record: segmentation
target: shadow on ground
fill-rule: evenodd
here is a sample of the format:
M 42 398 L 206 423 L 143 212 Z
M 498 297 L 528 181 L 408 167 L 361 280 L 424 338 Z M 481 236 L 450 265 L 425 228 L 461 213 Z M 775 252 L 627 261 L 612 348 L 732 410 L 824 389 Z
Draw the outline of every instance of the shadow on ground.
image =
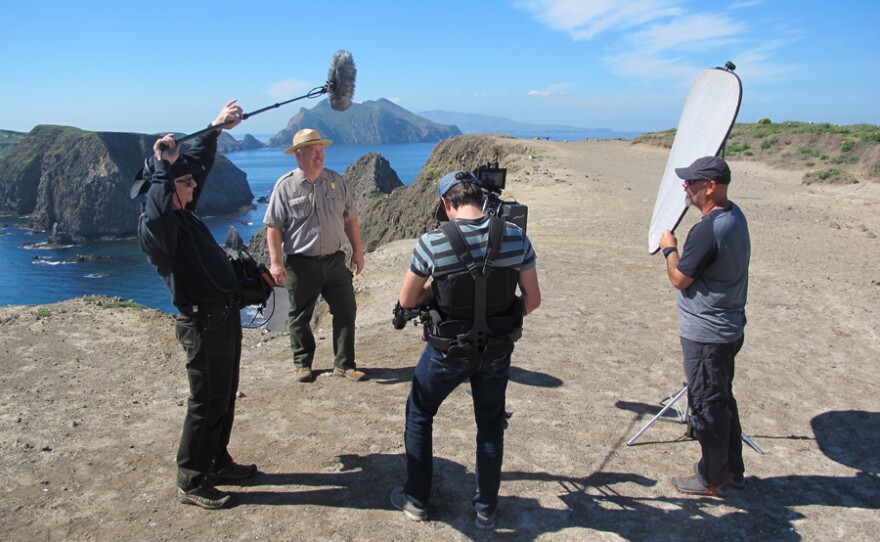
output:
M 658 481 L 630 473 L 597 471 L 581 478 L 542 472 L 504 472 L 502 482 L 537 481 L 556 486 L 558 502 L 549 508 L 534 498 L 522 496 L 502 496 L 495 539 L 534 540 L 546 533 L 559 532 L 573 527 L 613 533 L 630 540 L 721 538 L 744 539 L 801 540 L 793 522 L 803 517 L 794 508 L 808 505 L 880 509 L 877 448 L 880 437 L 880 414 L 854 411 L 825 413 L 814 418 L 812 425 L 821 449 L 829 458 L 861 471 L 852 477 L 788 476 L 766 478 L 748 477 L 746 490 L 730 492 L 723 505 L 736 511 L 718 515 L 718 499 L 687 497 L 661 488 L 653 493 L 662 495 L 645 497 L 645 487 L 658 486 Z M 388 498 L 391 488 L 402 483 L 406 463 L 402 454 L 341 455 L 338 472 L 316 473 L 261 473 L 237 492 L 237 504 L 276 506 L 314 505 L 332 507 L 393 510 Z M 470 490 L 476 483 L 466 467 L 443 458 L 435 458 L 435 475 L 429 511 L 431 521 L 446 523 L 457 531 L 471 535 L 476 531 L 470 506 Z

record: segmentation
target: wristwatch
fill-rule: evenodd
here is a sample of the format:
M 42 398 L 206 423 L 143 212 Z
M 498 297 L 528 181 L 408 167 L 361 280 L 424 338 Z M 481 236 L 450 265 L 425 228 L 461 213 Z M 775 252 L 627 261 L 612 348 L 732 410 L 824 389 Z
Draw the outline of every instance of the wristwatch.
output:
M 668 258 L 669 255 L 674 252 L 677 252 L 677 247 L 668 247 L 662 250 L 664 257 L 664 258 Z

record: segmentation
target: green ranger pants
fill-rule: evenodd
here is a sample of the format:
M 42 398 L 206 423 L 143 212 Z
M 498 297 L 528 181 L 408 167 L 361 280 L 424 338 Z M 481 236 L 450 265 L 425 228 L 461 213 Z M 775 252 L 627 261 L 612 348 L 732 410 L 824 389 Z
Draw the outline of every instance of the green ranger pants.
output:
M 343 369 L 356 368 L 354 345 L 355 337 L 356 303 L 352 281 L 353 276 L 346 264 L 344 251 L 339 251 L 334 254 L 317 258 L 285 254 L 284 263 L 288 274 L 286 285 L 289 297 L 288 329 L 295 368 L 312 367 L 316 345 L 310 324 L 319 294 L 326 301 L 332 315 L 334 366 Z

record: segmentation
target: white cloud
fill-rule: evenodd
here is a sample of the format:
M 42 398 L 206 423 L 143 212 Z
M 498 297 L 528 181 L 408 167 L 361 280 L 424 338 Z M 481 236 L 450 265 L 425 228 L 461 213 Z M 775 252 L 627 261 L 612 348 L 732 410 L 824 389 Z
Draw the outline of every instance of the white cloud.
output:
M 745 20 L 734 15 L 732 11 L 757 5 L 765 0 L 740 0 L 732 4 L 723 14 L 697 11 L 698 4 L 674 0 L 633 0 L 629 2 L 618 0 L 520 0 L 514 5 L 531 13 L 546 26 L 567 33 L 575 40 L 589 40 L 603 32 L 608 36 L 606 48 L 608 52 L 603 59 L 613 73 L 627 78 L 676 82 L 680 86 L 689 86 L 698 72 L 714 62 L 720 64 L 729 59 L 741 64 L 750 77 L 776 77 L 793 72 L 798 68 L 772 63 L 776 50 L 798 38 L 798 31 L 793 29 L 763 28 L 758 20 Z M 549 96 L 553 89 L 529 91 L 530 96 Z
M 279 100 L 286 100 L 311 89 L 313 85 L 305 81 L 293 79 L 289 79 L 276 82 L 270 85 L 267 91 L 269 96 Z
M 677 0 L 633 0 L 629 1 L 613 0 L 524 0 L 517 3 L 517 7 L 533 13 L 536 18 L 551 28 L 567 32 L 574 40 L 588 40 L 600 33 L 608 30 L 632 28 L 660 18 L 670 17 L 680 13 Z
M 732 37 L 743 34 L 745 29 L 743 24 L 726 18 L 707 14 L 698 14 L 690 16 L 677 17 L 665 23 L 652 25 L 644 29 L 629 35 L 627 39 L 633 43 L 638 50 L 653 52 L 662 52 L 668 50 L 697 50 L 702 51 L 713 48 L 730 41 Z
M 527 93 L 528 96 L 539 96 L 543 97 L 556 96 L 565 96 L 569 95 L 569 90 L 574 85 L 568 84 L 554 84 L 543 90 L 529 90 Z
M 737 2 L 728 7 L 732 10 L 739 9 L 748 8 L 760 5 L 766 2 L 764 0 L 746 0 Z

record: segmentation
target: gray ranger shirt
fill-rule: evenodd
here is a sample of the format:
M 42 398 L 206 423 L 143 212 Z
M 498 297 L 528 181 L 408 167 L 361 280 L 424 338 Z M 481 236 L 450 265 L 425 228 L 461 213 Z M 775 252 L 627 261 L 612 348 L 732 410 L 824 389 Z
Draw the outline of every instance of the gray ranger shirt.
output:
M 344 228 L 344 221 L 347 217 L 356 215 L 352 194 L 338 173 L 325 168 L 315 183 L 309 182 L 301 169 L 297 168 L 281 177 L 274 187 L 263 221 L 268 226 L 278 228 L 282 231 L 282 246 L 284 254 L 299 254 L 307 256 L 321 256 L 335 253 L 341 249 L 348 241 Z

